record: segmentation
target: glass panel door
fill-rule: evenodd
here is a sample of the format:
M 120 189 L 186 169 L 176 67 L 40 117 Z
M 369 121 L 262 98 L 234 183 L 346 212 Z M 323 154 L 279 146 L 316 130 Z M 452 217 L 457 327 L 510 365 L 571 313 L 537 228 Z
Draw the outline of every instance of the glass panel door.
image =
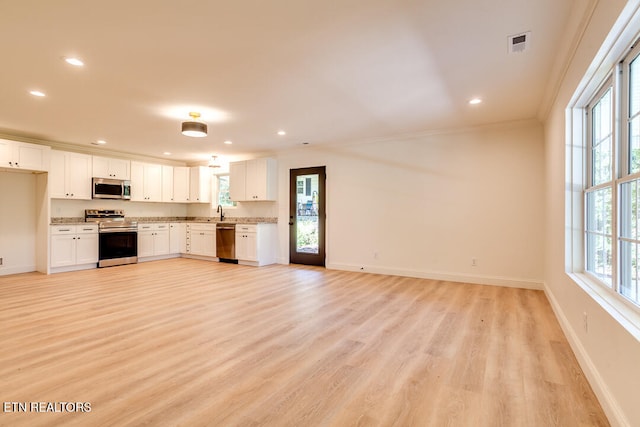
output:
M 317 167 L 291 170 L 290 177 L 290 262 L 293 263 L 324 266 L 325 258 L 324 237 L 325 206 L 325 167 Z

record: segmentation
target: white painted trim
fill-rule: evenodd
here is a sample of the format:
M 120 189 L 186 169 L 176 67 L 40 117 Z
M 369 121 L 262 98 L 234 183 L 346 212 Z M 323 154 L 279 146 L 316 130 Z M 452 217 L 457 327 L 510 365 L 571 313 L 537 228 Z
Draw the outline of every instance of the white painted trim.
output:
M 540 290 L 544 289 L 542 281 L 532 279 L 510 278 L 506 277 L 488 276 L 473 275 L 461 273 L 409 270 L 370 266 L 330 263 L 326 268 L 331 269 L 389 275 L 439 280 L 477 284 Z
M 91 263 L 87 264 L 75 265 L 59 267 L 54 267 L 50 268 L 50 273 L 52 274 L 64 272 L 80 271 L 83 270 L 93 269 L 97 268 L 97 263 Z
M 18 266 L 12 267 L 4 266 L 0 266 L 0 276 L 15 274 L 27 273 L 36 271 L 36 266 L 34 265 L 28 265 L 26 266 Z
M 627 427 L 631 427 L 622 410 L 613 396 L 589 355 L 584 347 L 575 331 L 572 327 L 555 297 L 545 282 L 544 287 L 545 293 L 565 335 L 579 363 L 610 422 L 614 426 Z
M 164 255 L 160 255 L 145 257 L 138 257 L 138 262 L 144 262 L 160 260 L 175 258 L 182 256 L 179 254 L 166 254 Z

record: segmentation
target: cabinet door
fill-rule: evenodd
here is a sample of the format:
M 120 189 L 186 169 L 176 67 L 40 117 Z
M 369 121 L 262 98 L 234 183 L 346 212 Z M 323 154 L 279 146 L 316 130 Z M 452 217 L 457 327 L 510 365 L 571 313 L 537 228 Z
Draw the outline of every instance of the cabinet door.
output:
M 155 232 L 154 239 L 154 255 L 165 255 L 170 253 L 170 233 L 168 228 L 164 229 L 159 229 Z
M 61 151 L 52 150 L 51 155 L 51 164 L 48 178 L 50 197 L 53 198 L 67 198 L 65 185 L 66 153 Z
M 188 202 L 190 194 L 190 187 L 189 183 L 190 177 L 190 167 L 174 167 L 173 192 L 173 197 L 175 202 Z
M 192 167 L 190 171 L 190 196 L 189 198 L 192 203 L 211 203 L 211 172 L 209 168 L 204 166 L 199 166 L 197 167 Z
M 130 178 L 130 161 L 126 160 L 103 157 L 97 156 L 93 156 L 92 166 L 93 164 L 93 176 L 96 177 L 129 180 Z
M 177 254 L 186 253 L 186 224 L 182 223 L 171 223 L 169 232 L 170 236 L 169 238 L 170 246 L 170 254 Z
M 173 202 L 174 200 L 173 191 L 174 193 L 174 168 L 171 166 L 162 165 L 162 202 Z
M 93 177 L 104 178 L 113 178 L 113 177 L 109 169 L 109 159 L 105 157 L 93 156 L 92 159 L 92 173 Z
M 51 267 L 58 267 L 75 265 L 76 261 L 76 235 L 74 234 L 51 235 L 51 250 L 50 254 L 51 262 Z
M 161 165 L 147 164 L 144 168 L 144 185 L 145 201 L 151 201 L 158 202 L 162 201 L 162 169 Z
M 126 180 L 130 180 L 130 161 L 121 159 L 109 159 L 108 168 L 109 166 L 109 173 L 113 175 L 114 178 L 119 179 Z
M 66 193 L 70 195 L 66 197 L 68 198 L 87 200 L 91 199 L 91 186 L 92 164 L 91 156 L 78 153 L 66 153 L 65 168 L 65 183 Z
M 48 147 L 33 144 L 21 143 L 17 142 L 14 146 L 14 160 L 20 169 L 24 169 L 38 171 L 49 171 L 49 158 L 50 148 Z
M 12 141 L 0 139 L 0 167 L 12 167 L 13 163 L 13 143 Z
M 144 188 L 144 164 L 139 162 L 131 161 L 131 201 L 145 201 Z
M 150 229 L 143 230 L 138 230 L 138 257 L 146 257 L 154 255 L 154 231 Z
M 82 234 L 78 234 L 76 240 L 76 263 L 81 264 L 98 263 L 98 257 L 99 246 L 98 241 L 98 233 L 86 233 Z
M 254 232 L 250 233 L 246 233 L 243 238 L 245 246 L 245 251 L 246 260 L 251 261 L 258 261 L 257 246 L 257 233 Z
M 230 175 L 229 178 L 229 184 L 230 186 L 229 191 L 230 195 L 230 199 L 234 201 L 242 201 L 247 200 L 246 195 L 246 162 L 232 162 L 229 166 Z

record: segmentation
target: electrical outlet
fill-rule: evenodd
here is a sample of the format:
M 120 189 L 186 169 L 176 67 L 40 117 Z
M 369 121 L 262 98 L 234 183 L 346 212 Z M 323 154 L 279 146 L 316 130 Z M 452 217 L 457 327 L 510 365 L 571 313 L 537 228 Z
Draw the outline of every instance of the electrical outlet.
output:
M 585 333 L 588 333 L 588 316 L 586 311 L 584 312 L 583 313 L 583 326 Z
M 373 257 L 374 259 L 378 259 L 378 255 L 379 255 L 377 251 L 373 253 Z
M 477 260 L 476 258 L 472 258 L 471 261 L 471 265 L 472 267 L 476 267 L 477 265 Z

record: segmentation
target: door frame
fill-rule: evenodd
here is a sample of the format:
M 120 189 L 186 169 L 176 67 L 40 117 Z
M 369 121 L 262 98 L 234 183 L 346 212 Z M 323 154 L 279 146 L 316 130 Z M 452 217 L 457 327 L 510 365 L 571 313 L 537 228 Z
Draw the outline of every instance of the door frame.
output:
M 289 262 L 295 264 L 325 266 L 326 260 L 326 174 L 326 166 L 311 167 L 290 169 L 289 196 Z M 297 252 L 297 176 L 302 175 L 310 175 L 313 174 L 319 174 L 318 187 L 318 253 L 314 254 Z

